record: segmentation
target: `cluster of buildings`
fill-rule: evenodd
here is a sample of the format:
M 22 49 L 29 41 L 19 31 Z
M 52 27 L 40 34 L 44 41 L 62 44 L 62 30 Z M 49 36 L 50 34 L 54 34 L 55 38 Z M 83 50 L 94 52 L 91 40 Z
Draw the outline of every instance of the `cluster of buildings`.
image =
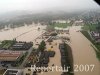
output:
M 95 31 L 91 31 L 90 33 L 92 37 L 96 42 L 96 43 L 100 43 L 100 32 Z
M 14 67 L 14 63 L 15 65 L 20 64 L 15 62 L 21 61 L 20 60 L 22 60 L 22 57 L 25 55 L 26 52 L 25 51 L 11 51 L 11 50 L 0 50 L 0 66 L 1 68 L 11 68 Z M 15 64 L 16 63 L 16 64 Z
M 77 26 L 80 25 L 84 25 L 84 22 L 81 18 L 80 20 L 77 20 L 73 23 Z
M 22 61 L 26 55 L 28 49 L 29 50 L 33 45 L 33 43 L 29 42 L 20 42 L 22 41 L 18 42 L 17 41 L 11 45 L 10 48 L 6 49 L 1 48 L 0 51 L 0 67 L 3 68 L 9 68 L 16 67 L 16 64 L 17 66 L 20 62 L 21 63 L 20 66 L 22 63 Z M 10 42 L 6 42 L 9 44 L 10 44 L 11 40 Z M 14 65 L 15 65 L 15 66 L 14 67 Z

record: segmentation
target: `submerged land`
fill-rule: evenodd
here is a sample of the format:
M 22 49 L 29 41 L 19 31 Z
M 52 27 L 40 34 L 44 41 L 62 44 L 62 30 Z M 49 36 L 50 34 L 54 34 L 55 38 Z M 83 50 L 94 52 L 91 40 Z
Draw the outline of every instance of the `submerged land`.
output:
M 29 22 L 29 24 L 25 23 L 23 24 L 25 25 L 20 26 L 21 23 L 17 25 L 11 24 L 13 25 L 5 25 L 5 27 L 1 28 L 0 33 L 0 73 L 3 73 L 0 75 L 12 75 L 10 74 L 16 71 L 16 73 L 20 73 L 19 75 L 63 75 L 100 75 L 100 28 L 99 23 L 100 25 L 100 20 L 98 14 L 100 14 L 95 12 L 91 14 L 89 11 L 89 13 L 91 17 L 86 17 L 87 14 L 78 15 L 79 13 L 77 15 L 79 16 L 67 17 L 69 18 L 64 17 L 57 19 L 51 18 L 47 19 L 47 17 L 41 21 L 41 18 L 38 19 L 38 22 L 37 20 Z M 43 67 L 47 68 L 48 67 L 52 67 L 59 66 L 59 72 L 57 71 L 52 72 L 52 69 L 49 69 L 49 71 L 45 70 L 44 69 L 43 74 L 42 74 L 42 70 L 35 71 L 31 69 L 31 66 L 34 65 L 37 67 Z M 64 70 L 64 66 L 68 71 L 67 72 L 63 72 L 60 67 L 62 67 L 62 70 Z M 95 16 L 91 15 L 94 14 Z M 17 21 L 16 24 L 18 23 Z

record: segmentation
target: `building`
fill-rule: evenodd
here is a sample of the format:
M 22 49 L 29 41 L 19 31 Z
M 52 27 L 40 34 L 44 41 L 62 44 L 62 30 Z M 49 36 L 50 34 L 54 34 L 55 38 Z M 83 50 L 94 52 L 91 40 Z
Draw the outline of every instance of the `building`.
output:
M 22 70 L 18 69 L 7 69 L 3 75 L 23 75 L 23 74 Z
M 33 45 L 33 43 L 29 42 L 30 43 L 22 42 L 18 42 L 16 43 L 12 46 L 13 51 L 14 50 L 26 50 L 30 49 Z
M 100 43 L 100 33 L 97 31 L 91 31 L 90 33 L 92 37 L 95 41 L 96 43 Z
M 55 20 L 51 22 L 60 23 L 67 23 L 67 21 L 65 20 Z
M 66 32 L 68 34 L 69 34 L 69 30 L 70 28 L 69 27 L 65 28 L 61 28 L 55 27 L 55 29 L 57 33 Z
M 3 50 L 0 50 L 0 61 L 15 61 L 19 59 L 23 54 L 23 52 L 21 51 L 13 51 L 5 50 L 7 51 Z
M 77 26 L 80 25 L 84 25 L 84 21 L 80 19 L 81 20 L 77 20 L 73 23 Z

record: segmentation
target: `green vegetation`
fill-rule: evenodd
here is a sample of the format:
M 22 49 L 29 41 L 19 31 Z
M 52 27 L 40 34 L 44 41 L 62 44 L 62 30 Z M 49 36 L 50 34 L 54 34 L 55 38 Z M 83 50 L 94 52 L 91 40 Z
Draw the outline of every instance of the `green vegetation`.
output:
M 82 29 L 86 31 L 89 31 L 87 30 L 92 31 L 99 31 L 100 33 L 100 22 L 96 23 L 98 24 L 87 23 L 84 25 Z
M 96 51 L 96 56 L 99 60 L 100 62 L 100 52 Z
M 46 41 L 42 41 L 39 46 L 38 49 L 39 50 L 42 52 L 45 50 L 46 43 L 44 42 Z
M 64 44 L 64 48 L 66 56 L 67 57 L 66 60 L 67 63 L 66 64 L 67 68 L 69 65 L 70 67 L 67 74 L 69 75 L 73 75 L 73 73 L 71 73 L 73 70 L 73 61 L 72 52 L 70 46 L 65 43 Z
M 81 31 L 84 36 L 93 43 L 94 43 L 94 42 L 90 36 L 87 31 Z
M 96 51 L 96 55 L 99 60 L 100 60 L 100 43 L 95 43 L 95 39 L 94 41 L 90 36 L 87 31 L 81 31 L 84 36 L 93 43 L 93 45 L 98 49 L 94 51 Z M 98 51 L 97 52 L 97 50 L 98 50 Z
M 54 25 L 52 26 L 62 28 L 66 28 L 71 25 L 68 23 L 54 23 Z
M 85 25 L 82 27 L 83 30 L 88 31 L 88 30 L 91 31 L 96 31 L 99 26 L 99 24 L 93 24 L 89 23 Z
M 6 70 L 7 69 L 0 69 L 0 75 L 3 75 Z
M 67 67 L 71 67 L 68 69 L 68 72 L 63 72 L 63 75 L 74 75 L 74 74 L 70 72 L 73 72 L 73 59 L 72 54 L 71 47 L 65 43 L 63 45 L 63 49 L 60 49 L 61 51 L 60 50 L 61 54 L 61 64 L 64 69 L 64 66 L 67 70 Z
M 5 40 L 1 42 L 0 47 L 0 48 L 4 49 L 8 49 L 17 41 L 13 40 Z
M 66 28 L 72 24 L 69 23 L 50 23 L 50 25 L 48 25 L 46 29 L 48 30 L 46 31 L 54 31 L 55 29 L 55 27 L 62 28 Z
M 15 67 L 16 67 L 21 65 L 23 62 L 28 53 L 27 51 L 22 57 L 19 57 L 19 61 L 18 59 L 14 64 L 11 65 Z
M 20 66 L 24 60 L 28 53 L 27 51 L 20 59 L 21 60 L 17 61 L 17 65 Z
M 89 40 L 91 41 L 93 45 L 98 49 L 96 50 L 95 50 L 97 58 L 100 60 L 100 43 L 96 43 L 94 39 L 91 38 L 88 32 L 89 31 L 96 31 L 100 32 L 100 22 L 97 23 L 99 24 L 93 24 L 89 23 L 83 26 L 85 27 L 81 28 L 84 30 L 82 31 L 81 31 L 84 36 Z M 94 47 L 94 49 L 95 49 L 95 48 Z

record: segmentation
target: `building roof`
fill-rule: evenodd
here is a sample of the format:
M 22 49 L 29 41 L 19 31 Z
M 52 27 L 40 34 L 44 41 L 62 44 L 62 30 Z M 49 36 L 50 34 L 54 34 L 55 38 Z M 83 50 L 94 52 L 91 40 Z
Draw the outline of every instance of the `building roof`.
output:
M 21 56 L 23 52 L 21 51 L 12 51 L 6 50 L 8 51 L 0 50 L 0 61 L 16 61 L 18 58 L 19 57 Z
M 12 46 L 15 47 L 23 47 L 25 43 L 16 43 Z
M 12 47 L 12 49 L 17 50 L 26 50 L 30 49 L 31 46 L 32 48 L 33 44 L 31 42 L 25 43 L 27 42 L 19 42 L 15 43 Z
M 3 75 L 21 75 L 22 72 L 20 71 L 22 70 L 14 69 L 7 69 Z

